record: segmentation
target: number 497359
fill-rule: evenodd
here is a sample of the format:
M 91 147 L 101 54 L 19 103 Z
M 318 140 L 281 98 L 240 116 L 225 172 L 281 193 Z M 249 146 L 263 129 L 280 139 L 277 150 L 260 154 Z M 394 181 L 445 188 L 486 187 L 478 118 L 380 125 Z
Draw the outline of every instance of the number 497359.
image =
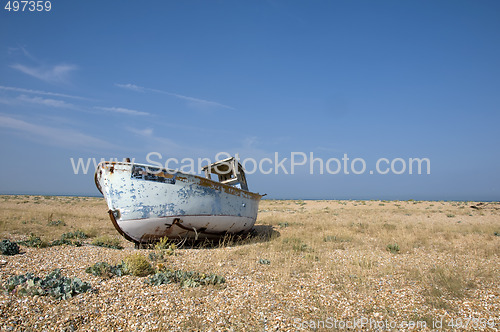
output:
M 11 11 L 17 12 L 18 11 L 32 11 L 30 12 L 39 11 L 37 12 L 46 11 L 50 11 L 51 9 L 51 2 L 49 1 L 8 1 L 4 8 L 6 10 L 10 12 Z

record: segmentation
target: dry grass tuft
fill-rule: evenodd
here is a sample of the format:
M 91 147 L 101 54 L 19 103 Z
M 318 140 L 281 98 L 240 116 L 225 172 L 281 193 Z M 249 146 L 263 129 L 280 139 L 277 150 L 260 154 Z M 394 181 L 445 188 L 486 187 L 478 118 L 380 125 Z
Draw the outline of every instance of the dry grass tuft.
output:
M 153 273 L 154 270 L 149 261 L 140 253 L 134 253 L 124 258 L 123 263 L 125 267 L 125 272 L 132 275 L 141 277 L 146 276 Z

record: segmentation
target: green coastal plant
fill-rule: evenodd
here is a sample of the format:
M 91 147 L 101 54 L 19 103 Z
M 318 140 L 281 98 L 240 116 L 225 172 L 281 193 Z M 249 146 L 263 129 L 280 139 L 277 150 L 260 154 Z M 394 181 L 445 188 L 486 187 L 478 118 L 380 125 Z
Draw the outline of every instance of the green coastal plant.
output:
M 78 294 L 86 292 L 91 289 L 91 285 L 78 278 L 70 278 L 61 275 L 60 269 L 55 269 L 44 278 L 36 277 L 31 273 L 10 277 L 7 281 L 4 287 L 8 292 L 14 292 L 21 295 L 36 295 L 43 296 L 50 295 L 57 299 L 68 299 Z
M 92 245 L 109 248 L 116 249 L 123 249 L 123 245 L 122 247 L 119 239 L 115 238 L 105 235 L 96 238 L 92 241 Z
M 153 261 L 163 261 L 165 260 L 167 256 L 175 256 L 176 254 L 177 247 L 175 243 L 171 242 L 168 238 L 169 237 L 163 237 L 161 240 L 154 245 L 154 251 L 149 253 L 149 259 Z
M 400 249 L 399 245 L 396 243 L 392 244 L 390 244 L 386 246 L 386 249 L 392 253 L 394 254 L 399 253 Z
M 48 246 L 49 244 L 41 239 L 41 238 L 32 233 L 31 233 L 26 241 L 18 241 L 17 243 L 24 246 L 29 247 L 43 248 Z
M 2 255 L 8 255 L 10 256 L 15 255 L 19 253 L 19 247 L 17 243 L 16 242 L 12 242 L 9 240 L 6 239 L 1 241 L 0 244 L 0 251 Z
M 91 266 L 86 268 L 86 272 L 94 275 L 106 278 L 111 278 L 114 276 L 122 276 L 126 274 L 125 269 L 126 271 L 125 265 L 124 267 L 123 263 L 115 265 L 111 265 L 105 262 L 98 262 Z
M 206 274 L 192 271 L 186 272 L 187 271 L 177 270 L 165 269 L 149 277 L 146 281 L 147 284 L 158 286 L 158 285 L 174 283 L 179 283 L 182 288 L 196 287 L 204 285 L 217 285 L 225 283 L 225 278 L 221 276 L 214 274 Z

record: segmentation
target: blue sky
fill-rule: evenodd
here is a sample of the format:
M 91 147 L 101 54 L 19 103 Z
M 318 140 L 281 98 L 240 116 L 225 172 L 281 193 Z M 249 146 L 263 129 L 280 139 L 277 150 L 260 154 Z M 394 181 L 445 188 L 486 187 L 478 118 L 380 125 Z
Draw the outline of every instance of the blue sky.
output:
M 67 194 L 97 195 L 92 173 L 75 175 L 69 158 L 132 158 L 145 163 L 148 152 L 161 152 L 163 162 L 168 158 L 214 158 L 217 152 L 239 153 L 242 158 L 287 158 L 288 170 L 291 152 L 302 152 L 320 158 L 364 158 L 367 166 L 366 174 L 309 174 L 309 164 L 297 168 L 294 174 L 248 174 L 249 188 L 273 198 L 344 199 L 499 200 L 500 194 L 500 1 L 123 1 L 55 0 L 50 12 L 9 12 L 2 8 L 0 17 L 0 193 Z M 379 158 L 429 158 L 432 174 L 368 174 Z

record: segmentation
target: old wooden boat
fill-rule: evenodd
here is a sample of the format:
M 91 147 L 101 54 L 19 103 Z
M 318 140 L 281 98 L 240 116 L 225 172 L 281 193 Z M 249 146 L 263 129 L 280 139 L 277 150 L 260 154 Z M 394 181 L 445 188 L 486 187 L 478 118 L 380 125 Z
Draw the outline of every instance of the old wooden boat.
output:
M 137 244 L 154 242 L 164 237 L 196 239 L 207 238 L 216 238 L 229 234 L 242 234 L 251 230 L 256 220 L 260 200 L 262 195 L 248 191 L 245 173 L 240 163 L 234 158 L 229 158 L 204 167 L 205 177 L 146 165 L 127 162 L 101 162 L 96 169 L 95 178 L 96 186 L 103 195 L 109 208 L 108 212 L 112 222 L 117 231 L 128 240 Z M 211 180 L 212 175 L 218 178 L 218 181 Z

